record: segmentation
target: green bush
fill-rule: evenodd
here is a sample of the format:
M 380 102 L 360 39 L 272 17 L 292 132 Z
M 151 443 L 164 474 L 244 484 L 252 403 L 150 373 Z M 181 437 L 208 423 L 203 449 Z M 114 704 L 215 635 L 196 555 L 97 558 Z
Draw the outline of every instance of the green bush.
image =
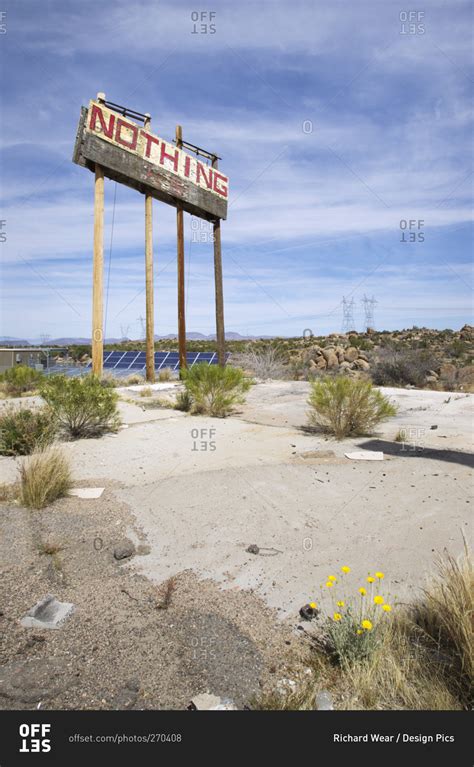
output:
M 351 435 L 360 435 L 370 433 L 374 426 L 396 414 L 396 409 L 369 381 L 339 377 L 330 378 L 326 377 L 311 383 L 311 392 L 308 402 L 311 408 L 309 415 L 310 425 L 332 434 L 338 439 Z
M 215 365 L 197 364 L 182 372 L 182 377 L 186 390 L 192 401 L 192 412 L 217 417 L 225 417 L 230 411 L 233 405 L 244 401 L 244 395 L 250 387 L 251 382 L 245 378 L 244 373 L 240 368 L 228 367 L 223 367 Z
M 74 438 L 99 436 L 105 432 L 117 430 L 120 423 L 117 410 L 118 394 L 112 389 L 103 387 L 100 380 L 93 376 L 67 378 L 64 374 L 48 378 L 40 388 L 40 394 L 49 406 L 56 420 L 67 436 Z
M 33 409 L 10 406 L 3 409 L 0 414 L 0 455 L 28 455 L 38 448 L 44 447 L 53 441 L 56 430 L 56 424 L 48 408 Z
M 30 367 L 23 365 L 18 365 L 7 370 L 1 375 L 0 380 L 2 381 L 4 390 L 9 394 L 13 396 L 18 396 L 24 393 L 36 390 L 44 377 L 42 372 Z

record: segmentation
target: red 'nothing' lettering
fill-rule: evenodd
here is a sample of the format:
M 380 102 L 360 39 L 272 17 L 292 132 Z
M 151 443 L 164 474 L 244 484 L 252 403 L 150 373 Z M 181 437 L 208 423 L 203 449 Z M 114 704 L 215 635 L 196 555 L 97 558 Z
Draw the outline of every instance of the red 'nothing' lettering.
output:
M 157 143 L 155 144 L 159 145 L 159 140 L 152 135 L 143 130 L 141 130 L 141 134 L 145 139 L 146 143 L 145 154 L 146 157 L 150 157 L 152 143 Z
M 213 176 L 213 172 L 211 168 L 209 168 L 209 174 L 206 178 L 206 168 L 199 162 L 197 162 L 197 166 L 196 179 L 199 185 L 201 176 L 202 175 L 206 184 L 209 189 L 212 189 L 213 183 L 212 184 Z
M 223 197 L 227 197 L 228 195 L 227 178 L 216 171 L 215 170 L 214 177 L 214 183 L 213 187 L 215 192 L 223 196 Z M 219 186 L 219 181 L 225 182 Z
M 127 122 L 120 118 L 117 121 L 115 133 L 115 141 L 124 146 L 132 150 L 136 149 L 138 136 L 138 128 L 132 124 Z M 121 137 L 121 132 L 122 128 L 128 128 L 132 133 L 132 137 L 131 141 L 127 141 Z
M 102 110 L 96 105 L 92 105 L 90 119 L 90 129 L 104 134 L 104 135 L 112 140 L 115 120 L 115 115 L 111 113 L 109 120 L 109 125 L 107 126 Z M 96 130 L 96 125 L 97 117 L 101 126 Z
M 163 142 L 161 145 L 160 161 L 161 165 L 164 165 L 164 159 L 168 159 L 172 161 L 174 166 L 174 172 L 178 172 L 179 151 L 177 148 L 174 152 L 174 155 L 166 152 L 166 144 Z

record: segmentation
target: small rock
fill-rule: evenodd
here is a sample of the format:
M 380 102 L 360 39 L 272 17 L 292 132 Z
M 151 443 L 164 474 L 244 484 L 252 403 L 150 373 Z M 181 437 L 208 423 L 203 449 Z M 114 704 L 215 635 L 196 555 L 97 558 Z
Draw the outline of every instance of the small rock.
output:
M 202 693 L 193 698 L 187 708 L 189 710 L 237 710 L 233 702 L 228 699 L 221 699 L 220 697 L 207 693 Z
M 307 604 L 301 607 L 299 612 L 300 616 L 306 620 L 310 621 L 317 617 L 319 613 L 318 609 L 310 606 L 310 604 Z
M 315 704 L 315 710 L 334 710 L 333 702 L 332 697 L 328 691 L 322 690 L 316 695 Z
M 252 544 L 248 546 L 246 550 L 247 552 L 256 555 L 258 555 L 260 550 L 258 546 L 256 544 Z
M 430 430 L 436 430 L 438 429 L 438 425 L 431 425 L 430 428 Z
M 76 610 L 73 603 L 59 602 L 53 595 L 49 594 L 33 606 L 20 621 L 21 625 L 25 628 L 59 629 L 61 624 Z
M 117 560 L 121 560 L 132 557 L 135 552 L 135 545 L 130 541 L 126 540 L 116 545 L 114 549 L 114 558 Z

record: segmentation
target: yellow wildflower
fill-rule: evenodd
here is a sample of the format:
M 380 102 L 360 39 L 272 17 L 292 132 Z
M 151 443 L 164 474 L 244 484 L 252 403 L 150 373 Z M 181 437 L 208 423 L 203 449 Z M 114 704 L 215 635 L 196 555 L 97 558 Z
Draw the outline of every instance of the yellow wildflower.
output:
M 327 588 L 328 586 L 328 588 L 333 586 L 333 582 L 331 581 L 327 581 L 326 586 Z
M 382 609 L 386 612 L 390 612 L 392 609 L 390 605 L 388 604 L 384 604 Z
M 341 569 L 342 572 L 346 574 L 350 573 L 350 567 L 346 566 L 342 566 Z
M 310 608 L 315 609 L 316 609 L 317 605 L 315 602 L 310 602 L 309 605 Z
M 367 582 L 369 583 L 373 583 L 375 580 L 375 578 L 371 576 L 368 576 L 367 578 Z
M 359 589 L 359 593 L 363 596 L 365 596 L 367 592 L 365 588 L 364 587 L 360 587 Z
M 382 580 L 384 577 L 384 573 L 379 571 L 375 573 L 376 578 L 379 578 L 377 579 Z
M 330 575 L 329 577 L 328 575 L 328 580 L 335 582 L 337 581 L 337 579 L 334 575 Z
M 378 605 L 382 605 L 384 604 L 384 600 L 382 596 L 378 595 L 374 597 L 374 603 Z
M 333 615 L 334 622 L 335 621 L 340 621 L 342 619 L 342 615 L 340 613 L 336 612 Z
M 338 601 L 337 604 L 338 607 L 343 607 L 345 606 L 345 602 L 343 601 Z
M 368 631 L 372 630 L 373 626 L 373 624 L 368 620 L 366 619 L 361 622 L 361 624 L 362 628 Z
M 357 632 L 358 636 L 359 635 L 363 633 L 362 629 L 358 629 Z

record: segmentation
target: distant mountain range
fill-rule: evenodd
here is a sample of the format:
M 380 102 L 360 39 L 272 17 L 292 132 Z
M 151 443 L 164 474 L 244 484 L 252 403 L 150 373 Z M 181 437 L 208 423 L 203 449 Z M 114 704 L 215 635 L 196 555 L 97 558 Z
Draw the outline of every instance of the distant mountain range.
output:
M 82 345 L 89 345 L 91 341 L 90 338 L 78 337 L 64 337 L 47 339 L 47 341 L 33 338 L 27 339 L 8 336 L 0 336 L 0 346 L 26 347 L 31 346 L 59 346 Z M 263 335 L 259 336 L 249 335 L 244 336 L 236 332 L 228 331 L 226 334 L 226 340 L 245 340 L 270 339 L 274 337 L 270 335 Z M 186 334 L 187 340 L 195 340 L 212 341 L 216 338 L 215 334 L 206 335 L 198 332 L 190 332 Z M 169 334 L 164 336 L 155 336 L 155 341 L 164 340 L 173 340 L 177 339 L 177 334 Z M 119 338 L 107 338 L 104 344 L 116 344 L 124 342 L 124 339 Z M 127 341 L 139 341 L 139 339 L 125 339 Z

